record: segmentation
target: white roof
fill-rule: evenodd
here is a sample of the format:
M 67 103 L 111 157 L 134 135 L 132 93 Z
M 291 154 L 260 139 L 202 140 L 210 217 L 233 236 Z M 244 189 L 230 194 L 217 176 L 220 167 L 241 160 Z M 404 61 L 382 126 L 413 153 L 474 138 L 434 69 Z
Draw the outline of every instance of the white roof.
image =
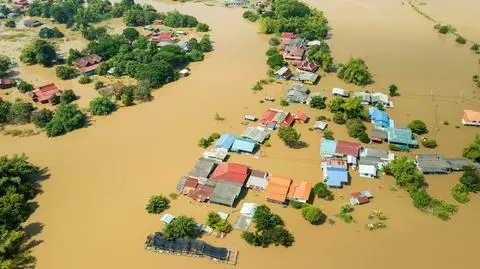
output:
M 256 209 L 257 205 L 258 204 L 252 203 L 247 203 L 245 202 L 242 207 L 240 211 L 241 216 L 242 215 L 249 216 L 253 216 L 254 213 Z
M 332 94 L 335 94 L 348 97 L 349 95 L 349 91 L 346 90 L 341 88 L 333 88 L 332 90 Z
M 220 217 L 222 219 L 227 220 L 227 219 L 229 216 L 229 214 L 224 212 L 216 212 Z
M 288 68 L 284 66 L 285 67 L 281 67 L 277 72 L 276 70 L 275 74 L 280 75 L 282 75 L 288 71 Z
M 375 175 L 377 174 L 377 170 L 375 165 L 373 164 L 360 164 L 359 167 L 359 173 L 362 174 L 366 174 Z
M 388 95 L 379 92 L 375 92 L 371 94 L 372 102 L 379 102 L 379 101 L 386 104 L 390 102 L 389 101 Z
M 190 71 L 187 69 L 183 69 L 178 72 L 181 74 L 189 74 Z
M 213 160 L 217 160 L 222 161 L 226 158 L 228 154 L 228 150 L 223 148 L 214 148 L 208 151 L 206 151 L 201 155 L 205 158 Z
M 307 46 L 321 45 L 323 43 L 319 40 L 312 40 L 314 41 L 309 41 L 307 44 Z
M 161 217 L 161 221 L 167 224 L 168 224 L 176 217 L 168 213 L 167 213 L 165 214 Z
M 258 126 L 256 127 L 247 127 L 243 133 L 242 133 L 241 137 L 250 139 L 259 143 L 263 143 L 270 135 L 266 128 Z
M 314 129 L 318 129 L 323 130 L 327 127 L 327 122 L 323 121 L 316 121 L 314 127 Z

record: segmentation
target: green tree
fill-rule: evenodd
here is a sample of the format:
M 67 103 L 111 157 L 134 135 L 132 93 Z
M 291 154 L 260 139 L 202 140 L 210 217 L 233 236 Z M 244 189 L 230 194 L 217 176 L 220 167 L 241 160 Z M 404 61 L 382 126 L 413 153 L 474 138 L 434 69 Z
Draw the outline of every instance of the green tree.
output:
M 51 121 L 53 117 L 53 113 L 51 110 L 43 108 L 43 109 L 36 111 L 35 110 L 32 114 L 32 121 L 35 125 L 36 126 L 40 128 L 45 128 L 50 121 Z
M 122 104 L 124 104 L 126 106 L 130 106 L 134 104 L 134 97 L 133 92 L 132 90 L 128 90 L 128 87 L 127 90 L 122 93 L 121 98 Z
M 199 24 L 196 18 L 192 16 L 182 14 L 176 10 L 167 13 L 163 21 L 163 24 L 169 27 L 177 28 L 182 27 L 195 27 Z
M 343 105 L 343 109 L 348 119 L 356 119 L 361 118 L 364 114 L 364 107 L 361 103 L 361 99 L 358 97 L 354 97 L 356 98 L 349 98 Z
M 69 104 L 61 103 L 57 108 L 51 121 L 46 126 L 47 135 L 51 137 L 56 136 L 62 135 L 68 132 L 84 127 L 86 119 L 86 116 L 78 108 L 75 104 Z
M 397 185 L 406 188 L 408 192 L 412 191 L 417 190 L 424 185 L 424 178 L 422 173 L 417 170 L 416 164 L 413 160 L 403 156 L 397 158 L 388 165 L 384 169 L 387 174 L 391 174 L 395 178 Z
M 476 135 L 476 136 L 473 142 L 463 150 L 463 156 L 467 158 L 476 162 L 480 162 L 480 135 Z
M 265 231 L 273 228 L 277 226 L 283 226 L 283 220 L 277 215 L 272 213 L 270 208 L 265 205 L 261 205 L 256 208 L 256 209 L 252 218 L 255 224 L 255 229 L 258 231 Z
M 357 119 L 352 119 L 347 121 L 347 127 L 348 133 L 350 137 L 357 138 L 363 133 L 365 133 L 366 127 L 361 120 Z
M 277 54 L 279 54 L 279 52 L 277 48 L 275 47 L 270 47 L 266 52 L 266 56 L 271 56 Z
M 318 224 L 324 221 L 326 217 L 320 209 L 309 205 L 302 208 L 301 212 L 304 219 L 308 221 L 309 223 L 314 224 Z
M 168 240 L 172 240 L 178 238 L 182 238 L 186 237 L 191 238 L 195 238 L 198 234 L 195 220 L 193 218 L 185 216 L 180 216 L 173 219 L 170 224 L 167 225 L 164 230 L 164 238 Z
M 9 102 L 0 98 L 0 124 L 3 124 L 8 122 L 10 111 L 12 104 Z
M 0 78 L 3 78 L 7 76 L 8 74 L 8 72 L 12 63 L 10 58 L 4 55 L 0 55 Z
M 413 120 L 408 126 L 412 131 L 414 133 L 420 135 L 428 133 L 428 130 L 426 125 L 423 121 L 419 120 Z
M 134 98 L 136 101 L 144 102 L 152 100 L 151 89 L 145 85 L 140 85 L 136 87 L 133 89 Z
M 11 107 L 10 108 L 8 118 L 8 122 L 12 124 L 23 124 L 30 123 L 31 119 L 32 113 L 34 109 L 33 105 L 31 103 L 22 101 L 18 101 L 18 102 L 13 103 Z
M 300 209 L 304 207 L 305 205 L 306 207 L 306 204 L 298 201 L 293 200 L 289 202 L 289 205 L 294 208 L 296 209 Z
M 283 56 L 280 54 L 278 53 L 273 55 L 269 57 L 268 56 L 267 63 L 272 69 L 277 69 L 285 65 L 285 62 Z
M 212 228 L 216 231 L 219 232 L 223 232 L 227 233 L 231 231 L 232 229 L 231 225 L 225 220 L 221 218 L 220 217 L 216 212 L 211 212 L 208 214 L 207 225 L 208 226 Z
M 5 27 L 11 28 L 15 28 L 16 26 L 16 25 L 15 21 L 11 20 L 9 20 L 5 22 Z
M 325 139 L 334 140 L 333 131 L 329 130 L 330 129 L 325 129 L 323 132 L 323 136 Z
M 395 84 L 391 84 L 388 89 L 389 91 L 389 95 L 393 97 L 393 96 L 397 96 L 398 94 L 398 88 Z
M 333 116 L 333 121 L 338 124 L 345 124 L 346 120 L 345 119 L 344 113 L 340 112 L 335 112 Z
M 134 28 L 130 27 L 123 29 L 123 36 L 132 43 L 134 41 L 138 39 L 140 35 L 138 31 Z
M 321 96 L 313 96 L 310 101 L 310 107 L 318 109 L 325 109 L 327 105 L 326 106 L 325 99 L 325 98 Z
M 70 103 L 76 100 L 78 98 L 72 89 L 68 89 L 64 91 L 63 91 L 60 98 L 60 102 L 65 103 Z
M 460 178 L 460 182 L 466 187 L 468 191 L 473 192 L 479 192 L 480 190 L 480 169 L 470 166 L 466 166 L 468 167 L 464 167 L 464 171 L 462 177 Z
M 327 200 L 331 200 L 333 199 L 333 195 L 331 191 L 328 189 L 327 185 L 322 182 L 318 182 L 320 183 L 316 183 L 313 188 L 313 192 L 320 198 L 323 198 Z
M 197 27 L 196 28 L 197 32 L 208 32 L 210 29 L 208 25 L 204 23 L 198 23 Z
M 113 103 L 109 97 L 105 96 L 102 95 L 97 97 L 91 101 L 90 100 L 89 106 L 89 110 L 92 115 L 98 115 L 103 116 L 108 115 L 115 111 L 116 107 L 115 103 Z
M 346 102 L 344 98 L 338 97 L 334 97 L 334 98 L 330 100 L 329 105 L 330 112 L 334 113 L 339 112 L 344 112 L 344 106 Z
M 278 37 L 271 37 L 269 43 L 271 46 L 276 46 L 280 44 L 280 41 Z
M 75 67 L 63 65 L 62 66 L 58 66 L 55 70 L 56 74 L 57 77 L 63 80 L 67 80 L 75 78 L 77 75 L 78 77 L 78 73 Z
M 167 198 L 161 195 L 155 195 L 150 198 L 150 199 L 146 207 L 147 212 L 153 214 L 159 214 L 165 210 L 169 208 L 170 200 Z
M 24 253 L 24 250 L 27 249 L 27 244 L 28 238 L 25 232 L 21 230 L 16 230 L 0 229 L 0 268 L 5 269 L 21 268 L 26 265 L 29 264 L 32 258 L 28 253 Z
M 429 148 L 436 148 L 438 145 L 436 141 L 437 140 L 429 139 L 424 139 L 426 140 L 422 140 L 422 142 L 421 142 L 424 147 Z
M 18 83 L 17 88 L 20 92 L 25 93 L 31 91 L 35 90 L 34 89 L 34 88 L 33 84 L 31 84 L 22 80 Z
M 354 59 L 350 58 L 346 64 L 339 64 L 338 77 L 348 83 L 352 83 L 362 86 L 370 84 L 372 81 L 371 77 L 372 77 L 364 60 L 359 58 Z
M 64 37 L 64 34 L 57 28 L 56 27 L 52 28 L 43 27 L 39 32 L 39 37 L 42 38 L 60 38 Z
M 98 90 L 104 87 L 105 87 L 105 86 L 104 82 L 100 81 L 96 81 L 94 86 L 95 90 Z
M 212 47 L 211 41 L 208 35 L 204 35 L 200 41 L 199 43 L 200 47 L 203 52 L 209 52 L 213 50 L 213 45 Z
M 257 20 L 261 17 L 258 14 L 249 10 L 245 11 L 242 15 L 242 17 L 252 22 L 258 21 Z
M 300 133 L 299 133 L 293 128 L 289 126 L 287 127 L 281 127 L 278 131 L 278 136 L 284 143 L 290 147 L 296 146 L 295 145 L 299 142 L 301 135 Z
M 321 66 L 323 70 L 328 72 L 331 66 L 333 66 L 333 58 L 331 57 L 329 45 L 325 43 L 320 44 L 322 45 L 316 45 L 312 46 L 309 48 L 307 56 L 309 60 L 321 65 Z
M 18 228 L 20 224 L 27 220 L 30 214 L 30 210 L 28 205 L 25 201 L 24 195 L 17 193 L 13 191 L 8 191 L 0 197 L 0 227 L 5 228 L 11 230 Z
M 79 83 L 82 84 L 87 84 L 92 82 L 92 80 L 89 76 L 85 75 L 82 75 L 79 79 Z
M 468 195 L 468 188 L 462 183 L 458 183 L 453 187 L 451 192 L 453 197 L 457 202 L 462 203 L 466 203 L 470 201 L 470 197 Z
M 51 66 L 56 58 L 57 56 L 55 48 L 49 43 L 43 40 L 36 40 L 23 49 L 20 58 L 21 61 L 28 64 L 40 64 L 44 66 Z

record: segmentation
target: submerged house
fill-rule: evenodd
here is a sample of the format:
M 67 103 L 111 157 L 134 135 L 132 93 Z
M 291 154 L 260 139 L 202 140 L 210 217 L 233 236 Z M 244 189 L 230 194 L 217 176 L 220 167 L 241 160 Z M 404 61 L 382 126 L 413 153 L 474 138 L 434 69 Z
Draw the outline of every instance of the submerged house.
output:
M 91 54 L 91 55 L 86 56 L 75 60 L 73 63 L 77 69 L 80 73 L 86 75 L 90 75 L 94 74 L 98 65 L 102 60 L 102 57 L 99 56 L 95 54 Z
M 368 147 L 366 148 L 362 148 L 360 151 L 360 160 L 365 159 L 373 160 L 377 168 L 377 170 L 381 170 L 384 166 L 394 160 L 395 156 L 394 155 L 391 151 L 385 149 Z
M 298 71 L 301 72 L 301 71 L 314 73 L 319 69 L 319 65 L 318 65 L 313 62 L 308 61 L 310 60 L 305 60 L 301 62 L 296 66 Z
M 356 192 L 355 192 L 351 194 L 352 196 L 350 199 L 350 203 L 353 205 L 359 205 L 363 204 L 368 203 L 373 196 L 369 191 L 365 190 L 366 191 Z
M 295 45 L 289 45 L 285 47 L 283 56 L 285 60 L 302 60 L 306 52 L 306 49 L 304 45 L 302 44 L 299 44 Z
M 305 203 L 309 200 L 313 186 L 311 182 L 307 182 L 295 183 L 293 182 L 291 185 L 287 194 L 287 199 L 290 201 L 295 201 Z
M 25 20 L 24 22 L 24 26 L 27 27 L 32 27 L 30 28 L 38 27 L 42 25 L 43 25 L 43 23 L 37 20 Z
M 277 128 L 291 126 L 294 122 L 294 117 L 288 112 L 283 112 L 285 111 L 270 108 L 263 114 L 260 123 L 267 127 L 269 129 L 274 130 Z
M 271 176 L 269 179 L 268 184 L 265 189 L 265 196 L 267 201 L 275 203 L 284 204 L 287 202 L 287 197 L 290 187 L 292 183 L 292 179 L 288 178 L 281 177 L 275 176 Z
M 28 9 L 29 5 L 30 7 L 28 0 L 20 0 L 13 2 L 11 6 L 12 9 L 17 9 L 24 10 Z
M 382 128 L 387 128 L 391 126 L 391 121 L 388 116 L 388 114 L 384 111 L 382 111 L 375 107 L 369 107 L 368 111 L 371 119 L 371 121 L 374 125 L 374 126 Z
M 350 95 L 349 91 L 341 88 L 332 88 L 332 95 L 337 96 L 345 97 L 349 97 Z
M 374 127 L 372 131 L 371 141 L 375 143 L 383 143 L 384 141 L 388 141 L 388 135 L 387 131 L 383 130 L 384 129 L 379 129 Z
M 204 158 L 216 161 L 221 162 L 225 160 L 228 154 L 228 150 L 227 150 L 223 148 L 213 148 L 213 149 L 205 151 L 202 155 L 203 157 Z
M 215 161 L 209 159 L 203 158 L 199 158 L 196 162 L 194 167 L 190 173 L 189 176 L 197 179 L 201 179 L 205 180 L 210 174 L 215 166 Z
M 480 113 L 479 111 L 469 110 L 464 110 L 464 113 L 462 119 L 462 124 L 466 126 L 480 126 Z
M 57 88 L 57 86 L 53 83 L 52 83 L 40 87 L 33 91 L 27 93 L 32 99 L 34 102 L 47 103 L 53 104 L 52 99 L 53 96 L 56 96 L 60 97 L 61 95 L 61 90 Z
M 387 138 L 389 143 L 392 144 L 399 145 L 400 147 L 404 147 L 409 148 L 418 147 L 417 142 L 412 133 L 411 129 L 407 128 L 402 128 L 390 127 L 388 128 L 387 129 Z
M 293 116 L 295 120 L 295 121 L 305 123 L 309 120 L 309 117 L 307 113 L 305 112 L 298 111 L 294 113 Z
M 222 134 L 218 140 L 216 142 L 216 148 L 222 148 L 227 150 L 228 151 L 230 150 L 232 146 L 235 141 L 236 137 L 234 135 L 228 134 Z
M 292 77 L 292 80 L 300 81 L 301 82 L 307 84 L 313 85 L 317 83 L 320 77 L 318 74 L 309 72 L 302 72 L 297 75 L 298 76 Z
M 244 203 L 242 206 L 241 211 L 240 209 L 240 214 L 244 216 L 252 218 L 254 214 L 257 207 L 257 204 L 253 203 Z
M 288 80 L 289 79 L 292 77 L 292 73 L 291 72 L 288 68 L 288 67 L 283 66 L 285 67 L 282 67 L 274 73 L 274 76 L 278 79 Z
M 234 141 L 230 150 L 234 152 L 244 152 L 253 153 L 256 147 L 256 142 L 254 142 L 254 141 L 242 138 L 236 138 Z
M 314 130 L 321 131 L 325 130 L 328 125 L 329 124 L 325 121 L 316 121 L 313 128 Z
M 447 161 L 444 157 L 438 154 L 418 154 L 416 157 L 416 161 L 418 170 L 425 174 L 445 174 L 449 172 L 451 168 L 450 164 Z
M 281 33 L 281 37 L 280 38 L 282 43 L 285 44 L 291 41 L 292 40 L 298 39 L 300 38 L 300 34 L 296 34 L 291 32 L 283 32 L 285 33 Z
M 212 203 L 220 204 L 229 206 L 233 207 L 237 198 L 239 197 L 242 190 L 242 183 L 233 182 L 227 181 L 216 181 L 215 188 L 209 200 Z
M 377 171 L 378 173 L 376 158 L 372 158 L 367 157 L 363 158 L 360 158 L 359 163 L 359 176 L 369 178 L 373 178 L 377 177 Z
M 221 163 L 217 165 L 214 171 L 209 178 L 213 181 L 225 181 L 237 183 L 241 184 L 243 186 L 248 176 L 248 167 L 244 165 L 240 164 L 232 163 Z
M 298 89 L 294 87 L 292 87 L 289 91 L 287 95 L 287 101 L 290 103 L 300 103 L 302 104 L 306 103 L 307 100 L 309 95 L 309 91 L 306 87 L 302 89 Z M 306 91 L 302 90 L 305 89 L 306 89 Z
M 242 138 L 250 140 L 261 144 L 267 139 L 270 137 L 270 134 L 266 128 L 259 126 L 257 127 L 247 127 L 241 136 Z
M 255 190 L 260 191 L 264 191 L 266 187 L 268 184 L 268 176 L 269 176 L 267 172 L 256 170 L 252 170 L 250 174 L 246 183 L 246 187 Z
M 326 185 L 330 187 L 334 187 L 341 188 L 344 183 L 348 183 L 349 179 L 348 172 L 346 168 L 335 167 L 327 166 L 323 171 L 323 180 Z
M 99 89 L 98 88 L 98 92 L 107 95 L 113 94 L 119 96 L 125 91 L 126 87 L 126 86 L 120 83 L 116 83 L 109 85 Z
M 361 102 L 361 104 L 365 105 L 369 105 L 371 102 L 371 94 L 368 92 L 354 92 L 354 96 L 360 98 Z
M 445 159 L 448 163 L 450 165 L 450 169 L 453 171 L 462 171 L 467 166 L 472 166 L 473 164 L 469 159 L 461 157 L 462 158 L 445 158 Z
M 372 93 L 371 94 L 371 103 L 375 105 L 377 104 L 381 104 L 385 106 L 385 107 L 389 107 L 390 105 L 389 96 L 383 93 L 378 92 L 374 92 Z
M 16 86 L 16 84 L 17 84 L 15 80 L 5 79 L 0 79 L 0 89 L 6 89 Z
M 322 139 L 320 147 L 320 155 L 323 157 L 336 157 L 345 158 L 349 164 L 356 164 L 359 153 L 361 146 L 359 143 L 344 141 L 338 141 L 334 140 Z

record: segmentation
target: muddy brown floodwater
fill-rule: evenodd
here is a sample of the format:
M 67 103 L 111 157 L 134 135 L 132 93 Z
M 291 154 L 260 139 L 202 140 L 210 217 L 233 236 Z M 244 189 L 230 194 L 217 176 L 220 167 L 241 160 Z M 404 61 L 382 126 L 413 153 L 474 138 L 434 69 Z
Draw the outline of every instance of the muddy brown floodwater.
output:
M 166 195 L 174 191 L 177 179 L 188 172 L 201 152 L 197 145 L 198 139 L 216 131 L 238 134 L 244 127 L 240 122 L 244 113 L 259 114 L 272 105 L 258 103 L 265 94 L 281 98 L 289 85 L 272 83 L 255 95 L 250 89 L 256 81 L 265 78 L 266 69 L 264 53 L 268 47 L 268 37 L 257 34 L 257 25 L 242 20 L 242 9 L 228 9 L 196 3 L 173 5 L 148 2 L 160 10 L 178 9 L 197 17 L 211 26 L 215 49 L 203 62 L 192 64 L 192 76 L 168 85 L 156 91 L 152 102 L 120 110 L 107 117 L 95 117 L 90 127 L 53 139 L 42 135 L 26 138 L 0 137 L 1 154 L 27 153 L 35 164 L 47 167 L 50 177 L 43 182 L 43 193 L 36 198 L 39 206 L 28 222 L 44 225 L 33 238 L 41 243 L 33 249 L 38 268 L 53 269 L 62 268 L 225 268 L 229 266 L 207 260 L 153 253 L 144 250 L 143 244 L 147 235 L 161 228 L 159 215 L 148 215 L 144 209 L 150 195 L 162 193 Z M 349 192 L 367 188 L 376 196 L 371 203 L 358 208 L 352 213 L 358 223 L 344 224 L 339 219 L 335 225 L 313 226 L 304 221 L 298 211 L 269 203 L 273 211 L 283 217 L 297 240 L 292 248 L 272 247 L 265 249 L 248 246 L 236 231 L 223 239 L 204 238 L 213 244 L 240 249 L 238 268 L 386 268 L 476 268 L 480 197 L 472 194 L 470 203 L 460 206 L 458 214 L 448 223 L 414 209 L 406 192 L 388 190 L 395 183 L 391 177 L 369 182 L 351 171 L 352 184 L 334 192 L 336 199 L 329 202 L 316 200 L 315 204 L 333 219 L 340 205 L 347 201 Z M 477 66 L 477 59 L 467 50 L 437 35 L 429 22 L 399 1 L 364 0 L 360 1 L 349 0 L 309 2 L 314 6 L 325 11 L 333 29 L 332 49 L 335 60 L 342 62 L 352 56 L 365 58 L 377 82 L 366 89 L 384 90 L 391 83 L 397 83 L 402 96 L 394 98 L 396 108 L 388 111 L 400 127 L 414 119 L 424 119 L 432 130 L 430 136 L 436 138 L 440 145 L 437 151 L 449 156 L 459 156 L 463 147 L 479 132 L 478 128 L 457 128 L 463 108 L 479 109 L 478 92 L 472 87 L 470 79 Z M 231 161 L 245 163 L 273 174 L 318 182 L 321 178 L 318 149 L 320 134 L 308 131 L 309 124 L 296 125 L 308 147 L 296 150 L 287 148 L 273 135 L 271 148 L 262 148 L 262 156 L 232 155 Z M 204 222 L 210 209 L 236 213 L 239 209 L 207 204 L 199 205 L 179 196 L 168 211 L 175 215 L 184 214 L 194 216 L 198 222 Z M 450 189 L 458 181 L 459 173 L 443 176 L 428 176 L 429 190 L 435 196 L 451 202 Z M 381 209 L 388 215 L 387 229 L 375 232 L 365 231 L 370 209 Z M 334 86 L 356 89 L 327 74 L 312 91 L 328 91 Z M 314 111 L 303 106 L 291 105 L 288 111 L 305 110 L 312 116 L 327 115 L 327 111 Z M 332 126 L 336 139 L 348 138 L 344 126 Z M 250 192 L 244 200 L 263 203 L 263 195 Z M 215 111 L 225 117 L 225 121 L 213 121 Z M 449 127 L 440 124 L 446 120 L 450 122 Z

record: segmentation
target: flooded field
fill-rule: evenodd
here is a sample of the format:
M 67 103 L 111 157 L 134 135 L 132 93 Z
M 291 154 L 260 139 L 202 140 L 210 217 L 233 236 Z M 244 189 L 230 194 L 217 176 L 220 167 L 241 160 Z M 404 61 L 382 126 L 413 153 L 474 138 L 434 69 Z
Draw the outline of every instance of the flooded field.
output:
M 160 216 L 147 214 L 144 209 L 150 195 L 174 193 L 177 179 L 189 172 L 202 151 L 197 145 L 198 139 L 216 131 L 237 134 L 243 131 L 242 118 L 245 113 L 260 115 L 265 109 L 279 105 L 259 102 L 265 95 L 274 96 L 277 100 L 286 93 L 289 84 L 270 83 L 261 92 L 253 93 L 251 89 L 255 82 L 266 77 L 265 53 L 269 37 L 257 34 L 257 25 L 243 20 L 241 14 L 243 10 L 207 6 L 200 3 L 178 4 L 164 4 L 148 1 L 160 11 L 176 9 L 194 16 L 210 25 L 214 49 L 203 62 L 191 64 L 192 75 L 155 91 L 153 102 L 121 109 L 107 117 L 93 117 L 91 126 L 57 138 L 48 138 L 43 134 L 27 138 L 0 137 L 1 154 L 26 153 L 34 163 L 49 168 L 50 177 L 43 183 L 43 193 L 36 198 L 39 206 L 28 222 L 37 228 L 30 231 L 40 243 L 33 250 L 39 268 L 155 268 L 171 266 L 178 268 L 224 268 L 228 266 L 207 260 L 145 252 L 143 244 L 147 235 L 160 229 Z M 475 256 L 478 237 L 480 196 L 471 194 L 471 203 L 459 206 L 459 211 L 450 222 L 444 222 L 413 207 L 407 192 L 389 190 L 395 184 L 391 176 L 377 181 L 364 180 L 352 171 L 352 184 L 334 192 L 336 199 L 332 201 L 315 200 L 315 204 L 337 223 L 314 226 L 307 223 L 295 209 L 269 204 L 273 211 L 283 217 L 296 240 L 292 248 L 272 247 L 266 249 L 250 247 L 236 230 L 224 239 L 204 238 L 207 242 L 240 250 L 238 268 L 280 268 L 305 267 L 346 268 L 354 266 L 361 268 L 448 268 L 460 265 L 466 268 L 475 268 Z M 439 146 L 436 151 L 449 156 L 459 156 L 463 148 L 480 132 L 478 128 L 457 128 L 463 108 L 480 109 L 480 92 L 471 84 L 471 75 L 478 70 L 478 59 L 468 50 L 438 35 L 427 20 L 399 1 L 361 0 L 313 1 L 309 0 L 310 4 L 325 11 L 334 33 L 330 41 L 336 62 L 344 62 L 351 56 L 364 58 L 374 75 L 375 83 L 365 89 L 385 91 L 392 82 L 398 85 L 401 96 L 394 98 L 395 108 L 388 111 L 398 126 L 403 126 L 413 119 L 424 119 L 432 132 L 428 136 L 437 139 Z M 257 157 L 233 154 L 230 160 L 268 171 L 272 174 L 317 182 L 321 179 L 319 148 L 321 134 L 307 130 L 310 124 L 298 124 L 294 127 L 302 133 L 302 140 L 309 146 L 301 149 L 289 149 L 273 134 L 270 148 L 263 147 Z M 238 214 L 239 208 L 191 203 L 186 197 L 178 197 L 167 211 L 175 215 L 185 214 L 195 217 L 198 222 L 205 223 L 208 211 L 217 210 Z M 334 216 L 352 191 L 369 188 L 375 197 L 370 204 L 356 208 L 352 215 L 358 223 L 346 224 Z M 445 176 L 428 176 L 429 190 L 434 196 L 452 202 L 450 190 L 461 174 L 453 173 Z M 370 209 L 380 209 L 386 213 L 388 228 L 377 232 L 365 231 Z M 332 75 L 326 75 L 310 90 L 330 92 L 333 86 L 356 90 L 354 86 L 345 84 Z M 54 71 L 36 67 L 20 70 L 40 81 L 55 78 Z M 319 115 L 330 117 L 328 111 L 316 111 L 301 105 L 292 105 L 284 109 L 293 112 L 304 109 L 313 118 Z M 336 139 L 348 139 L 345 126 L 331 125 Z M 250 192 L 243 201 L 263 202 L 263 194 Z M 70 85 L 76 92 L 94 92 L 93 85 Z M 216 122 L 213 116 L 217 111 L 225 120 Z M 412 153 L 431 151 L 423 148 Z M 450 126 L 443 125 L 442 121 L 450 121 Z

